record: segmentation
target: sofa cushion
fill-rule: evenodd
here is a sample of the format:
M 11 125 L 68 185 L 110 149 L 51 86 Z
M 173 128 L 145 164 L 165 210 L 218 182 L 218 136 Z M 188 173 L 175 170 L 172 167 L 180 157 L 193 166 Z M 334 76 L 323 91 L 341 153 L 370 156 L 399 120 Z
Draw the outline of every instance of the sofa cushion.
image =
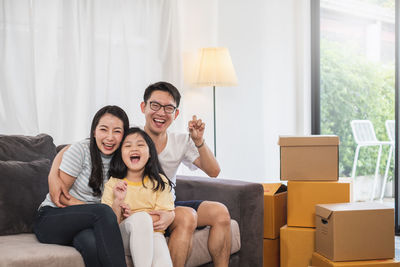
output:
M 25 266 L 34 267 L 40 267 L 44 266 L 49 267 L 85 267 L 83 259 L 78 251 L 74 247 L 51 244 L 44 244 L 39 242 L 34 234 L 17 234 L 19 235 L 0 236 L 0 266 L 27 267 Z
M 32 232 L 32 225 L 37 208 L 44 199 L 48 191 L 47 177 L 50 169 L 51 163 L 50 159 L 42 159 L 30 162 L 12 161 L 0 161 L 0 235 L 6 235 L 11 234 Z
M 10 160 L 28 162 L 44 158 L 52 160 L 56 154 L 56 146 L 54 145 L 52 137 L 46 134 L 40 134 L 36 136 L 10 135 L 0 135 L 0 161 L 6 161 Z
M 84 263 L 82 258 L 78 251 L 74 248 L 69 246 L 64 246 L 52 244 L 43 244 L 38 241 L 34 234 L 20 234 L 16 235 L 0 236 L 0 266 L 4 266 L 23 267 L 27 266 L 34 267 L 44 266 L 53 267 L 59 266 L 68 267 L 84 267 Z M 192 252 L 185 266 L 188 267 L 199 266 L 212 260 L 207 247 L 207 240 L 209 233 L 209 226 L 201 230 L 196 230 L 194 234 Z M 231 220 L 232 245 L 231 250 L 231 254 L 240 250 L 240 240 L 239 227 L 236 221 Z M 126 256 L 127 267 L 134 267 L 130 256 Z M 238 261 L 237 256 L 235 261 Z

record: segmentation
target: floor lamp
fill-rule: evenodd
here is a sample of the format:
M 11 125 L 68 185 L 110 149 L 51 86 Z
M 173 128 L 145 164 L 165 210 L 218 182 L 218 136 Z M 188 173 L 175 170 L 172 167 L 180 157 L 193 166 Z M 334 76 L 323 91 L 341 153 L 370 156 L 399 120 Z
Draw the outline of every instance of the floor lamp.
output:
M 216 157 L 216 109 L 215 90 L 216 86 L 232 86 L 237 85 L 237 78 L 235 72 L 228 49 L 224 47 L 212 47 L 208 48 L 204 48 L 200 49 L 199 62 L 199 66 L 195 82 L 196 85 L 204 87 L 205 86 L 213 86 L 213 103 L 214 125 L 214 154 Z

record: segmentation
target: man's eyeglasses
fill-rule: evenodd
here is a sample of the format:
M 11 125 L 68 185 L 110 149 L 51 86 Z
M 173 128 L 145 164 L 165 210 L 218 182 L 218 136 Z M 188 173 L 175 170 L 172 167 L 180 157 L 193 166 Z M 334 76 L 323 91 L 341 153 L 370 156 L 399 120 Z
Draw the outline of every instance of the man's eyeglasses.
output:
M 176 107 L 172 105 L 168 104 L 169 105 L 162 105 L 159 103 L 155 101 L 149 101 L 150 107 L 153 111 L 157 111 L 161 109 L 162 108 L 164 108 L 165 113 L 170 114 L 174 113 L 176 109 Z

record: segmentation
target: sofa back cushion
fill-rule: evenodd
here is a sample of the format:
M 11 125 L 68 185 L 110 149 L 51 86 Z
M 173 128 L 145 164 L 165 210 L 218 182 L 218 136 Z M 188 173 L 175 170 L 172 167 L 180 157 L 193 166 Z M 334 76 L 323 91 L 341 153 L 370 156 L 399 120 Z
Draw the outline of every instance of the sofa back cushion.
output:
M 10 135 L 0 135 L 0 235 L 4 235 L 21 233 L 32 232 L 32 223 L 38 207 L 44 199 L 48 189 L 48 184 L 47 179 L 52 160 L 56 154 L 56 147 L 51 136 L 44 134 L 40 134 L 36 136 Z
M 40 134 L 36 136 L 10 135 L 0 135 L 0 160 L 3 161 L 9 161 L 7 160 L 28 162 L 33 161 L 44 158 L 52 161 L 56 154 L 56 146 L 54 145 L 52 137 L 46 134 Z
M 15 161 L 0 161 L 0 235 L 6 235 L 32 232 L 32 224 L 38 207 L 45 197 L 48 191 L 48 185 L 47 178 L 50 168 L 52 162 L 48 159 L 41 159 L 29 162 Z

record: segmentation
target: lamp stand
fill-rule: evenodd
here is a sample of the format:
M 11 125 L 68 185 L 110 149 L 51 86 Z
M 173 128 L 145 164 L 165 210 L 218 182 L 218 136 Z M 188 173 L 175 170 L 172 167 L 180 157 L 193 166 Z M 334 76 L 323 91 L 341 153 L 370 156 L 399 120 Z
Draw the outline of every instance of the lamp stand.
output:
M 215 84 L 213 87 L 213 102 L 214 118 L 214 155 L 216 158 L 216 109 L 215 92 Z

